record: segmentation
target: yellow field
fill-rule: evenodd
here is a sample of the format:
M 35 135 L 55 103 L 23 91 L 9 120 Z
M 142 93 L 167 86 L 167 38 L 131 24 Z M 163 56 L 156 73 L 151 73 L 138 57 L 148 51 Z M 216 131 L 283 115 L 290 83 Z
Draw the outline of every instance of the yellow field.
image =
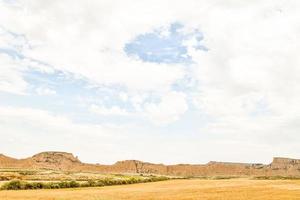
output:
M 236 179 L 232 179 L 230 180 L 174 180 L 159 182 L 117 186 L 111 186 L 96 188 L 61 189 L 55 190 L 42 190 L 20 191 L 0 191 L 0 199 L 3 200 L 118 200 L 122 199 L 137 200 L 215 200 L 293 200 L 300 199 L 300 180 L 258 180 Z

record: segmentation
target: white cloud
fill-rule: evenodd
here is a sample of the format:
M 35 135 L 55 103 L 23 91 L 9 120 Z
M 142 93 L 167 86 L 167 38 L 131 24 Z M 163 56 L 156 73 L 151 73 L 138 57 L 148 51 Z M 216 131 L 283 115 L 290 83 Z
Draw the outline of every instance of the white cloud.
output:
M 11 57 L 4 54 L 0 54 L 0 71 L 1 69 L 0 76 L 0 91 L 1 91 L 18 94 L 23 95 L 26 93 L 27 86 L 28 86 L 27 82 L 23 79 L 22 71 L 22 67 L 18 61 L 11 59 Z
M 45 62 L 60 70 L 73 73 L 87 79 L 93 83 L 102 84 L 120 84 L 134 90 L 168 90 L 171 84 L 176 80 L 182 77 L 184 73 L 180 66 L 173 65 L 146 63 L 129 58 L 124 54 L 123 49 L 124 45 L 136 35 L 151 30 L 154 26 L 165 24 L 160 22 L 159 18 L 148 24 L 144 24 L 144 18 L 133 18 L 128 15 L 128 12 L 134 12 L 150 19 L 150 14 L 148 17 L 125 2 L 97 1 L 86 2 L 82 0 L 80 4 L 73 4 L 72 1 L 54 1 L 46 5 L 43 3 L 31 0 L 19 3 L 23 5 L 19 7 L 2 6 L 0 12 L 2 16 L 0 22 L 3 26 L 12 31 L 24 34 L 33 48 L 27 48 L 21 51 L 23 54 L 37 60 Z M 19 20 L 12 20 L 15 15 L 19 15 Z M 122 6 L 127 6 L 126 13 Z M 64 5 L 68 5 L 67 12 Z M 141 6 L 140 2 L 134 2 Z M 122 23 L 118 22 L 122 19 Z
M 20 37 L 16 40 L 0 33 L 0 47 L 23 46 L 16 49 L 26 56 L 48 63 L 55 69 L 74 74 L 98 86 L 114 85 L 124 87 L 127 94 L 120 94 L 120 98 L 131 103 L 137 113 L 158 124 L 170 123 L 179 119 L 188 109 L 187 103 L 190 93 L 172 92 L 171 85 L 186 75 L 185 67 L 178 65 L 147 63 L 127 57 L 123 51 L 124 45 L 136 36 L 162 26 L 167 27 L 170 23 L 178 21 L 185 25 L 184 31 L 199 29 L 204 35 L 203 44 L 208 48 L 207 52 L 194 50 L 192 41 L 186 41 L 189 46 L 188 56 L 192 56 L 195 63 L 187 69 L 200 84 L 192 89 L 193 97 L 199 113 L 209 116 L 208 125 L 197 132 L 205 135 L 216 134 L 230 143 L 250 141 L 262 146 L 270 142 L 292 143 L 292 141 L 298 141 L 300 104 L 300 60 L 299 55 L 300 43 L 299 14 L 300 2 L 296 0 L 286 1 L 281 0 L 253 1 L 220 0 L 154 1 L 81 1 L 75 4 L 71 1 L 54 1 L 48 2 L 33 0 L 27 0 L 13 6 L 0 2 L 0 24 L 7 30 L 26 36 L 26 41 Z M 23 94 L 27 87 L 20 70 L 9 58 L 1 56 L 0 60 L 1 64 L 0 85 L 0 90 Z M 97 106 L 93 109 L 104 115 L 128 115 L 127 111 L 117 107 L 108 108 Z M 152 92 L 162 100 L 157 103 L 146 103 L 147 98 Z M 296 151 L 290 150 L 290 145 L 281 145 L 277 152 L 287 152 L 296 155 Z M 263 101 L 265 108 L 258 106 Z M 263 137 L 272 138 L 267 142 Z
M 197 63 L 195 74 L 201 83 L 198 89 L 199 94 L 195 95 L 196 103 L 201 111 L 206 113 L 215 120 L 201 132 L 222 134 L 229 138 L 241 138 L 245 140 L 253 139 L 258 143 L 278 142 L 285 143 L 291 143 L 291 138 L 297 142 L 300 138 L 295 135 L 295 131 L 299 131 L 299 125 L 290 122 L 299 120 L 300 106 L 299 64 L 300 60 L 297 54 L 300 48 L 300 41 L 296 38 L 300 33 L 297 23 L 299 19 L 298 9 L 300 5 L 297 1 L 286 2 L 282 1 L 271 1 L 257 2 L 231 5 L 227 4 L 211 9 L 207 17 L 211 20 L 201 25 L 205 38 L 204 43 L 209 48 L 209 52 L 195 52 L 192 48 L 189 52 Z M 258 110 L 257 104 L 263 100 L 268 111 L 259 116 L 252 115 Z M 268 141 L 262 138 L 273 138 Z M 215 27 L 211 24 L 220 24 Z
M 36 93 L 39 95 L 44 96 L 55 95 L 56 93 L 56 91 L 52 89 L 45 87 L 39 87 L 36 89 Z
M 94 113 L 101 115 L 107 116 L 111 115 L 122 116 L 129 116 L 132 114 L 126 111 L 127 110 L 121 109 L 121 108 L 117 106 L 113 106 L 110 108 L 104 107 L 106 106 L 101 106 L 93 104 L 93 105 L 90 106 L 89 110 Z
M 185 94 L 180 92 L 170 92 L 168 93 L 162 97 L 161 101 L 157 104 L 153 103 L 146 103 L 145 106 L 145 116 L 157 124 L 167 124 L 176 121 L 187 111 L 188 107 Z
M 26 157 L 42 151 L 54 150 L 59 151 L 66 151 L 81 154 L 84 160 L 96 162 L 98 158 L 94 156 L 89 156 L 90 151 L 101 153 L 103 149 L 99 151 L 99 143 L 101 148 L 105 148 L 110 152 L 111 144 L 116 136 L 120 139 L 124 138 L 118 133 L 126 133 L 127 131 L 124 126 L 113 126 L 106 124 L 97 124 L 77 123 L 62 115 L 54 114 L 44 110 L 21 107 L 0 106 L 0 133 L 1 141 L 0 152 L 8 154 L 8 155 L 13 154 L 18 157 Z M 118 158 L 112 158 L 106 157 L 106 161 L 113 162 Z
M 125 102 L 128 101 L 128 97 L 127 93 L 123 92 L 122 91 L 119 95 L 120 99 Z
M 104 116 L 117 116 L 132 117 L 146 120 L 151 122 L 152 124 L 160 126 L 163 125 L 167 125 L 175 122 L 180 119 L 183 114 L 188 110 L 188 105 L 185 93 L 181 92 L 169 91 L 161 96 L 157 96 L 155 101 L 149 101 L 149 96 L 141 95 L 127 96 L 127 100 L 134 106 L 134 109 L 128 110 L 128 107 L 121 108 L 119 105 L 107 106 L 102 104 L 98 102 L 98 104 L 93 104 L 89 106 L 89 111 L 96 114 Z
M 147 102 L 146 96 L 136 95 L 131 97 L 129 100 L 134 106 L 134 110 L 129 111 L 124 108 L 119 107 L 118 105 L 108 106 L 103 105 L 93 104 L 89 107 L 89 111 L 96 114 L 104 116 L 121 116 L 134 117 L 147 120 L 151 122 L 156 125 L 166 125 L 175 122 L 180 119 L 181 116 L 187 111 L 188 107 L 185 94 L 181 92 L 170 91 L 165 94 L 156 102 Z
M 30 69 L 34 69 L 43 73 L 51 73 L 55 72 L 50 67 L 43 65 L 28 59 L 22 59 L 17 57 L 13 57 L 8 54 L 0 53 L 0 91 L 10 93 L 21 95 L 29 95 L 28 87 L 29 89 L 29 83 L 25 79 L 25 72 Z M 55 91 L 48 88 L 43 87 L 39 87 L 36 91 L 39 95 L 50 95 L 55 94 Z

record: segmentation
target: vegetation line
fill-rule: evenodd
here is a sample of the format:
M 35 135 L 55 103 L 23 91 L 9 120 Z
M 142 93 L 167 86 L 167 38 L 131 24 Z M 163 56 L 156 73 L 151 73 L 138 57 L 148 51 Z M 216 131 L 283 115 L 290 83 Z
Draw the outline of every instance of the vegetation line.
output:
M 252 178 L 255 180 L 300 180 L 300 177 L 298 176 L 257 176 Z
M 149 177 L 141 179 L 142 178 L 136 178 L 132 177 L 127 179 L 112 179 L 108 178 L 97 180 L 90 180 L 83 182 L 71 181 L 49 182 L 30 182 L 18 180 L 13 180 L 2 185 L 0 189 L 3 190 L 23 190 L 44 189 L 53 189 L 68 188 L 89 187 L 98 187 L 116 185 L 121 185 L 130 184 L 141 183 L 154 182 L 168 180 L 171 178 L 160 176 L 158 177 Z

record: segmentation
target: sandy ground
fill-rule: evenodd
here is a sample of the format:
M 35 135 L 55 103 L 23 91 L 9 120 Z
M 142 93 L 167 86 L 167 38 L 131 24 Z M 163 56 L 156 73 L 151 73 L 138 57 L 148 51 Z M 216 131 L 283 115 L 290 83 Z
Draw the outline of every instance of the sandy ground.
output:
M 151 183 L 129 185 L 117 186 L 111 186 L 96 188 L 59 189 L 57 190 L 42 190 L 20 191 L 0 191 L 0 199 L 3 200 L 81 200 L 118 200 L 122 199 L 135 200 L 213 200 L 296 200 L 300 199 L 300 180 L 258 180 L 236 179 L 232 179 L 230 180 L 175 180 Z

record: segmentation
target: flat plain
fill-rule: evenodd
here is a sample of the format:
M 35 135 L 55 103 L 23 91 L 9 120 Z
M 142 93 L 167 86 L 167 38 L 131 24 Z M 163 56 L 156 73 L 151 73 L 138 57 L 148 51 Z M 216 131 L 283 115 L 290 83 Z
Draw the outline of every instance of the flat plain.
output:
M 239 179 L 217 180 L 210 180 L 192 179 L 190 180 L 173 180 L 158 182 L 127 185 L 90 188 L 62 189 L 48 190 L 32 190 L 10 191 L 0 191 L 0 199 L 5 200 L 88 200 L 169 200 L 250 200 L 300 200 L 300 180 L 261 180 Z

